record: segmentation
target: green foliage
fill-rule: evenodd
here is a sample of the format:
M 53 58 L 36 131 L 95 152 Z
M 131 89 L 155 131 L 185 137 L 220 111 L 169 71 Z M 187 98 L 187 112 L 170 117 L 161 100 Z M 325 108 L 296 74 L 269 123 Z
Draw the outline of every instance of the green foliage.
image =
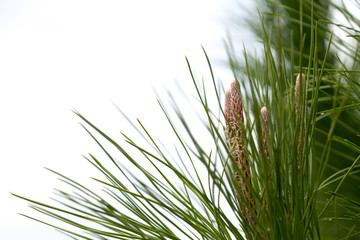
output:
M 360 146 L 359 132 L 360 128 L 360 118 L 358 105 L 359 99 L 359 31 L 356 26 L 360 23 L 357 12 L 360 8 L 359 1 L 301 0 L 281 0 L 267 1 L 259 1 L 260 9 L 264 15 L 263 25 L 272 32 L 269 44 L 277 57 L 278 71 L 287 71 L 287 78 L 293 78 L 293 70 L 288 65 L 282 64 L 282 61 L 294 63 L 297 69 L 307 70 L 312 45 L 316 44 L 315 49 L 317 53 L 318 69 L 324 63 L 323 79 L 320 87 L 318 107 L 318 115 L 313 137 L 316 151 L 319 160 L 325 148 L 329 149 L 326 166 L 324 170 L 324 179 L 342 173 L 352 165 L 359 153 L 355 148 L 348 145 L 349 140 L 354 145 Z M 325 231 L 321 234 L 328 239 L 342 239 L 350 229 L 359 232 L 358 222 L 349 220 L 343 221 L 334 221 L 334 215 L 344 216 L 348 213 L 337 204 L 333 204 L 323 213 L 323 204 L 328 206 L 328 198 L 335 199 L 328 194 L 336 189 L 335 180 L 320 192 L 317 209 L 332 222 L 321 218 L 321 228 Z M 350 197 L 356 201 L 360 201 L 359 173 L 355 170 L 347 180 L 343 182 L 339 191 L 343 194 Z M 260 39 L 263 33 L 259 31 L 260 25 L 252 21 L 250 26 Z M 328 133 L 331 128 L 334 132 L 332 139 L 327 146 Z M 332 39 L 330 47 L 328 50 L 330 35 Z M 313 30 L 315 25 L 317 30 L 315 36 Z M 286 82 L 286 78 L 280 80 Z M 334 117 L 338 120 L 333 122 Z
M 209 58 L 204 51 L 212 78 L 199 83 L 193 74 L 188 60 L 189 70 L 202 111 L 200 115 L 208 134 L 207 143 L 211 142 L 212 149 L 208 150 L 200 140 L 200 133 L 186 120 L 188 112 L 181 109 L 173 101 L 173 110 L 181 126 L 177 125 L 159 99 L 159 104 L 172 131 L 168 133 L 177 139 L 176 157 L 171 154 L 139 120 L 137 129 L 151 147 L 140 145 L 137 140 L 124 134 L 125 143 L 121 144 L 102 131 L 81 114 L 76 112 L 84 124 L 84 128 L 108 157 L 101 159 L 91 154 L 86 159 L 106 178 L 93 180 L 100 185 L 103 191 L 96 191 L 55 171 L 50 170 L 73 189 L 71 193 L 57 190 L 57 204 L 46 204 L 18 195 L 14 195 L 29 202 L 32 208 L 59 222 L 36 220 L 60 230 L 73 239 L 283 239 L 330 239 L 328 231 L 337 239 L 358 239 L 360 235 L 360 206 L 358 193 L 350 189 L 358 186 L 360 177 L 360 149 L 359 134 L 360 86 L 358 82 L 358 31 L 351 26 L 336 24 L 354 40 L 350 43 L 344 42 L 330 30 L 328 26 L 335 26 L 327 12 L 333 8 L 340 9 L 350 22 L 358 23 L 357 19 L 343 6 L 323 1 L 282 1 L 266 1 L 267 12 L 260 12 L 260 24 L 254 27 L 261 37 L 262 53 L 260 57 L 251 56 L 245 49 L 242 57 L 244 65 L 237 57 L 230 41 L 227 47 L 229 61 L 241 98 L 244 120 L 238 119 L 236 124 L 240 129 L 244 143 L 243 151 L 249 161 L 250 176 L 245 176 L 234 155 L 234 147 L 227 135 L 229 129 L 224 107 L 224 88 L 215 81 Z M 263 131 L 264 122 L 260 110 L 264 105 L 268 110 L 268 131 Z M 255 201 L 252 205 L 243 194 L 239 178 Z M 324 229 L 333 224 L 341 227 L 336 233 Z M 296 85 L 296 77 L 304 75 L 304 84 Z M 136 150 L 138 155 L 129 152 L 128 147 Z M 342 56 L 336 55 L 339 50 L 347 52 Z M 217 104 L 210 104 L 214 98 Z M 210 91 L 205 86 L 213 86 Z

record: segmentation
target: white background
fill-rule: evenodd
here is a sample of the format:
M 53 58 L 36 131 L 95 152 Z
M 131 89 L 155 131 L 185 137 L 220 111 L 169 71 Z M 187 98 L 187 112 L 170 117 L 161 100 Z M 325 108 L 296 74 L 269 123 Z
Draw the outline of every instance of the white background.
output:
M 233 0 L 179 0 L 85 1 L 28 1 L 0 0 L 0 202 L 0 239 L 8 240 L 41 239 L 66 239 L 65 236 L 48 227 L 18 215 L 19 212 L 39 217 L 35 212 L 28 208 L 26 202 L 12 197 L 11 192 L 42 201 L 48 201 L 57 182 L 55 175 L 45 171 L 44 166 L 78 179 L 91 177 L 96 171 L 80 156 L 96 150 L 96 146 L 78 123 L 79 119 L 70 111 L 75 108 L 106 132 L 111 132 L 120 139 L 120 131 L 128 132 L 126 122 L 112 104 L 113 101 L 126 113 L 131 120 L 140 119 L 161 135 L 166 136 L 159 119 L 163 117 L 156 101 L 154 90 L 161 92 L 166 89 L 172 92 L 176 88 L 175 79 L 179 82 L 185 94 L 194 90 L 192 84 L 185 60 L 187 55 L 198 77 L 206 76 L 205 81 L 210 83 L 206 61 L 202 53 L 201 44 L 205 47 L 212 61 L 216 78 L 222 80 L 226 86 L 232 79 L 231 73 L 222 60 L 226 59 L 223 41 L 226 37 L 226 30 L 232 29 L 228 14 L 236 8 Z M 245 39 L 235 39 L 239 42 Z

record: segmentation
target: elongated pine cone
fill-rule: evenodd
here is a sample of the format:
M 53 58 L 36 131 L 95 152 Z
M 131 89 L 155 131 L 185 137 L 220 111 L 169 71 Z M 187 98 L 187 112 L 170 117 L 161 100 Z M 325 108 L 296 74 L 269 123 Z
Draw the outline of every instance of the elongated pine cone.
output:
M 250 190 L 247 183 L 242 180 L 244 176 L 250 185 L 252 183 L 251 178 L 249 161 L 244 150 L 245 148 L 245 144 L 242 132 L 242 126 L 244 122 L 242 102 L 240 97 L 239 90 L 235 79 L 231 84 L 230 89 L 226 91 L 225 96 L 225 116 L 227 120 L 227 124 L 226 131 L 230 145 L 232 155 L 238 168 L 241 172 L 237 172 L 237 168 L 234 168 L 234 176 L 236 181 L 239 185 L 241 192 L 239 193 L 243 196 L 238 196 L 239 205 L 242 215 L 249 225 L 253 227 L 255 225 L 255 221 L 254 217 L 252 213 L 256 213 L 256 206 L 255 201 L 253 195 Z M 249 211 L 247 205 L 253 210 Z M 243 199 L 248 203 L 244 204 Z

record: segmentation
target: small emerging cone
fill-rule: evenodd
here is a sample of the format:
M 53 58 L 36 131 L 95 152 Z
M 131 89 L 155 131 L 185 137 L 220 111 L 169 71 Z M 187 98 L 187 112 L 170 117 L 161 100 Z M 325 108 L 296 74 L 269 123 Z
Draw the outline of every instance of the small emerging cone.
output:
M 299 115 L 301 112 L 301 107 L 300 107 L 300 110 L 298 106 L 302 106 L 303 102 L 304 95 L 305 91 L 305 75 L 303 74 L 301 74 L 302 75 L 300 78 L 300 73 L 299 75 L 298 73 L 296 80 L 295 87 L 295 95 L 296 99 L 295 106 L 296 115 L 296 119 L 298 119 Z M 301 80 L 301 84 L 300 82 Z
M 261 115 L 263 119 L 263 123 L 261 120 L 261 127 L 263 140 L 264 146 L 264 151 L 266 155 L 267 159 L 269 159 L 268 141 L 267 140 L 266 135 L 270 134 L 269 133 L 268 112 L 268 110 L 265 106 L 261 108 Z M 263 124 L 264 121 L 265 127 Z
M 265 106 L 261 108 L 261 112 L 262 120 L 264 121 L 260 121 L 261 125 L 262 134 L 264 151 L 263 152 L 259 149 L 260 156 L 264 152 L 267 159 L 268 160 L 265 164 L 269 167 L 270 167 L 270 160 L 268 146 L 267 136 L 269 136 L 269 123 L 268 110 Z M 268 201 L 264 200 L 264 205 L 267 210 L 267 202 Z M 263 191 L 261 187 L 261 192 Z M 264 235 L 264 239 L 266 239 L 265 237 Z M 260 147 L 260 144 L 259 145 Z
M 303 74 L 298 74 L 296 79 L 295 88 L 295 96 L 296 98 L 295 103 L 295 107 L 296 121 L 299 121 L 303 107 L 303 102 L 305 94 L 305 75 Z M 298 142 L 298 153 L 297 160 L 298 168 L 299 174 L 301 169 L 300 163 L 300 159 L 301 151 L 303 140 L 305 129 L 303 126 L 303 130 L 301 133 L 301 127 L 300 130 Z M 303 121 L 301 124 L 304 125 Z

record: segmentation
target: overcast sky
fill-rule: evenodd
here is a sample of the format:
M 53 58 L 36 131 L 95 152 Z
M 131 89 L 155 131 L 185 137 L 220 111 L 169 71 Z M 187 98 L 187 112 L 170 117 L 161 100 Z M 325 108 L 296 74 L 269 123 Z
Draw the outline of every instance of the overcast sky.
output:
M 18 240 L 65 239 L 65 236 L 52 229 L 18 215 L 19 212 L 37 216 L 25 202 L 10 196 L 9 191 L 39 200 L 48 201 L 57 182 L 56 177 L 48 172 L 43 167 L 51 168 L 75 178 L 88 178 L 96 174 L 94 169 L 85 162 L 81 156 L 95 151 L 96 146 L 78 123 L 79 119 L 70 110 L 76 109 L 94 122 L 105 131 L 120 135 L 120 131 L 126 132 L 128 126 L 111 102 L 118 105 L 132 120 L 140 118 L 159 133 L 159 138 L 168 134 L 161 131 L 162 127 L 158 118 L 163 118 L 157 104 L 154 89 L 162 94 L 164 89 L 172 91 L 176 89 L 175 79 L 179 82 L 185 94 L 194 90 L 184 57 L 188 57 L 197 75 L 210 82 L 206 62 L 201 49 L 201 44 L 205 47 L 213 63 L 216 77 L 228 85 L 232 79 L 231 73 L 220 61 L 226 58 L 223 42 L 225 35 L 227 14 L 233 5 L 233 0 L 193 0 L 171 1 L 167 0 L 97 1 L 86 0 L 36 1 L 0 0 L 0 158 L 1 162 L 0 183 L 1 214 L 0 223 L 0 239 Z

